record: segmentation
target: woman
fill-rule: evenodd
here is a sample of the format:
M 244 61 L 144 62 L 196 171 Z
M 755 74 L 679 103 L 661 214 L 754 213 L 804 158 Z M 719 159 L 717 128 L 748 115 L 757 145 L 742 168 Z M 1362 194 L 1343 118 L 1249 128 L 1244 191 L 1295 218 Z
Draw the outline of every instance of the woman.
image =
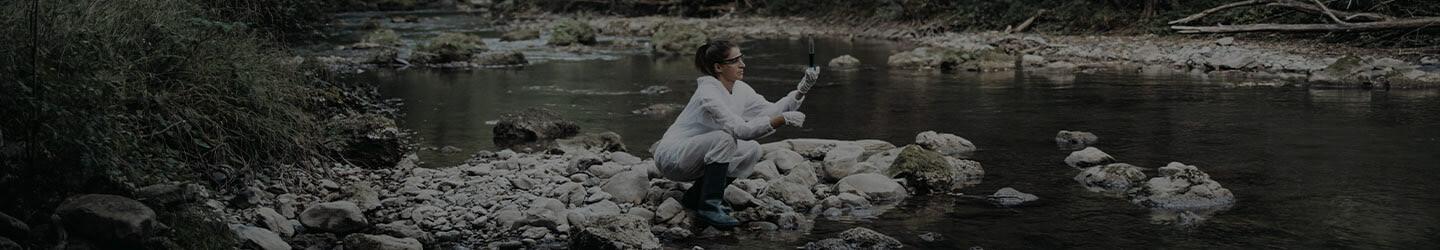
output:
M 803 113 L 796 111 L 818 76 L 819 69 L 815 67 L 807 68 L 796 90 L 774 103 L 769 102 L 743 81 L 745 65 L 741 51 L 735 44 L 725 41 L 714 41 L 698 47 L 694 63 L 697 69 L 706 75 L 697 78 L 697 88 L 685 108 L 666 132 L 654 150 L 657 167 L 665 178 L 678 181 L 695 181 L 681 200 L 686 207 L 695 210 L 701 219 L 711 225 L 721 228 L 733 227 L 739 222 L 728 214 L 731 210 L 723 201 L 724 190 L 733 179 L 749 176 L 762 154 L 759 143 L 753 140 L 770 134 L 781 125 L 802 126 L 805 118 Z

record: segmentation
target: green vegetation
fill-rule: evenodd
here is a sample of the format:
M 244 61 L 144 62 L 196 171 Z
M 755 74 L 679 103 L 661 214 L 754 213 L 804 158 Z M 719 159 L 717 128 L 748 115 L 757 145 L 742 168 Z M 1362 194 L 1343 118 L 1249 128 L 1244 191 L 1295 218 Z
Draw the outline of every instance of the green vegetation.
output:
M 587 23 L 574 19 L 564 19 L 557 22 L 552 29 L 552 33 L 548 43 L 552 45 L 563 46 L 575 44 L 579 44 L 590 45 L 596 43 L 596 33 L 595 29 Z
M 45 213 L 62 199 L 76 193 L 126 193 L 138 187 L 162 182 L 185 181 L 209 185 L 216 189 L 230 189 L 257 176 L 292 167 L 306 168 L 326 162 L 347 161 L 367 166 L 384 166 L 387 159 L 399 160 L 399 140 L 374 140 L 377 127 L 393 126 L 393 120 L 364 109 L 376 106 L 373 96 L 352 91 L 358 87 L 336 82 L 322 70 L 284 53 L 272 38 L 292 28 L 305 27 L 319 15 L 290 7 L 315 5 L 319 2 L 291 0 L 252 1 L 169 0 L 9 1 L 0 4 L 0 55 L 0 136 L 0 192 L 7 195 L 0 209 L 13 214 Z M 204 223 L 194 226 L 174 225 L 177 231 L 200 230 Z M 396 139 L 396 130 L 378 138 Z M 350 161 L 371 155 L 372 161 Z M 387 150 L 360 154 L 355 150 Z M 191 213 L 176 216 L 206 217 Z
M 694 54 L 696 49 L 707 41 L 707 35 L 699 28 L 691 25 L 676 23 L 667 23 L 659 26 L 656 30 L 652 39 L 656 50 L 662 52 L 678 54 Z
M 369 33 L 362 39 L 362 43 L 370 43 L 382 46 L 397 46 L 402 44 L 398 33 L 390 29 L 379 29 Z
M 480 37 L 466 34 L 446 32 L 430 39 L 429 42 L 417 48 L 418 51 L 429 53 L 433 54 L 436 58 L 428 61 L 435 62 L 443 62 L 462 61 L 469 60 L 474 53 L 482 52 L 486 50 L 486 46 Z

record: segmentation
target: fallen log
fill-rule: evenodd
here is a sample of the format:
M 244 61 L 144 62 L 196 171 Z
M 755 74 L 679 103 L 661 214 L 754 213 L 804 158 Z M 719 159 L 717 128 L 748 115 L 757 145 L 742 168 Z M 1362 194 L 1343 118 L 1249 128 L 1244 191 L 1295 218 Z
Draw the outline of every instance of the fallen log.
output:
M 1388 21 L 1353 23 L 1315 24 L 1261 24 L 1214 26 L 1171 26 L 1170 28 L 1186 34 L 1201 33 L 1230 33 L 1253 32 L 1338 32 L 1367 31 L 1397 29 L 1415 29 L 1440 27 L 1440 17 L 1426 17 L 1424 18 L 1400 19 Z

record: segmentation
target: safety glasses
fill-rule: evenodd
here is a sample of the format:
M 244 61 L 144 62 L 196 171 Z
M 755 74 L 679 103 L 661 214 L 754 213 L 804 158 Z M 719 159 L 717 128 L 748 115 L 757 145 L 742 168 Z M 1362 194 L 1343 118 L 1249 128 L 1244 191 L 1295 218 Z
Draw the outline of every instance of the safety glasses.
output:
M 721 64 L 726 64 L 726 65 L 739 63 L 744 61 L 743 60 L 743 54 L 739 55 L 735 57 L 727 59 L 724 59 Z

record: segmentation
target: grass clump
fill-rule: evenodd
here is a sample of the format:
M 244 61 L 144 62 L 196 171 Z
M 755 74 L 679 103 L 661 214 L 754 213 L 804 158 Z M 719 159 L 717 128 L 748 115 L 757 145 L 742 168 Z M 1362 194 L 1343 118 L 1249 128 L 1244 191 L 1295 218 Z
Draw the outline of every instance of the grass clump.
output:
M 591 26 L 588 23 L 574 19 L 564 19 L 556 22 L 552 29 L 550 38 L 548 44 L 558 46 L 577 45 L 592 45 L 596 43 L 596 30 Z
M 434 62 L 442 62 L 465 61 L 470 59 L 474 53 L 484 52 L 487 49 L 485 44 L 480 37 L 461 33 L 455 33 L 447 32 L 430 39 L 427 43 L 417 48 L 419 51 L 431 54 L 436 58 L 425 61 Z
M 398 46 L 403 44 L 397 32 L 391 29 L 379 29 L 369 33 L 363 38 L 361 42 L 383 46 Z
M 304 74 L 275 49 L 242 22 L 210 18 L 215 11 L 196 2 L 181 0 L 105 0 L 97 1 L 43 1 L 38 9 L 29 1 L 0 2 L 0 42 L 8 46 L 0 46 L 0 112 L 7 117 L 0 120 L 0 146 L 3 150 L 0 190 L 10 199 L 0 208 L 9 211 L 50 207 L 71 193 L 130 188 L 174 180 L 210 183 L 210 173 L 228 173 L 233 177 L 281 162 L 303 162 L 331 154 L 322 147 L 324 129 L 316 117 L 319 108 Z

